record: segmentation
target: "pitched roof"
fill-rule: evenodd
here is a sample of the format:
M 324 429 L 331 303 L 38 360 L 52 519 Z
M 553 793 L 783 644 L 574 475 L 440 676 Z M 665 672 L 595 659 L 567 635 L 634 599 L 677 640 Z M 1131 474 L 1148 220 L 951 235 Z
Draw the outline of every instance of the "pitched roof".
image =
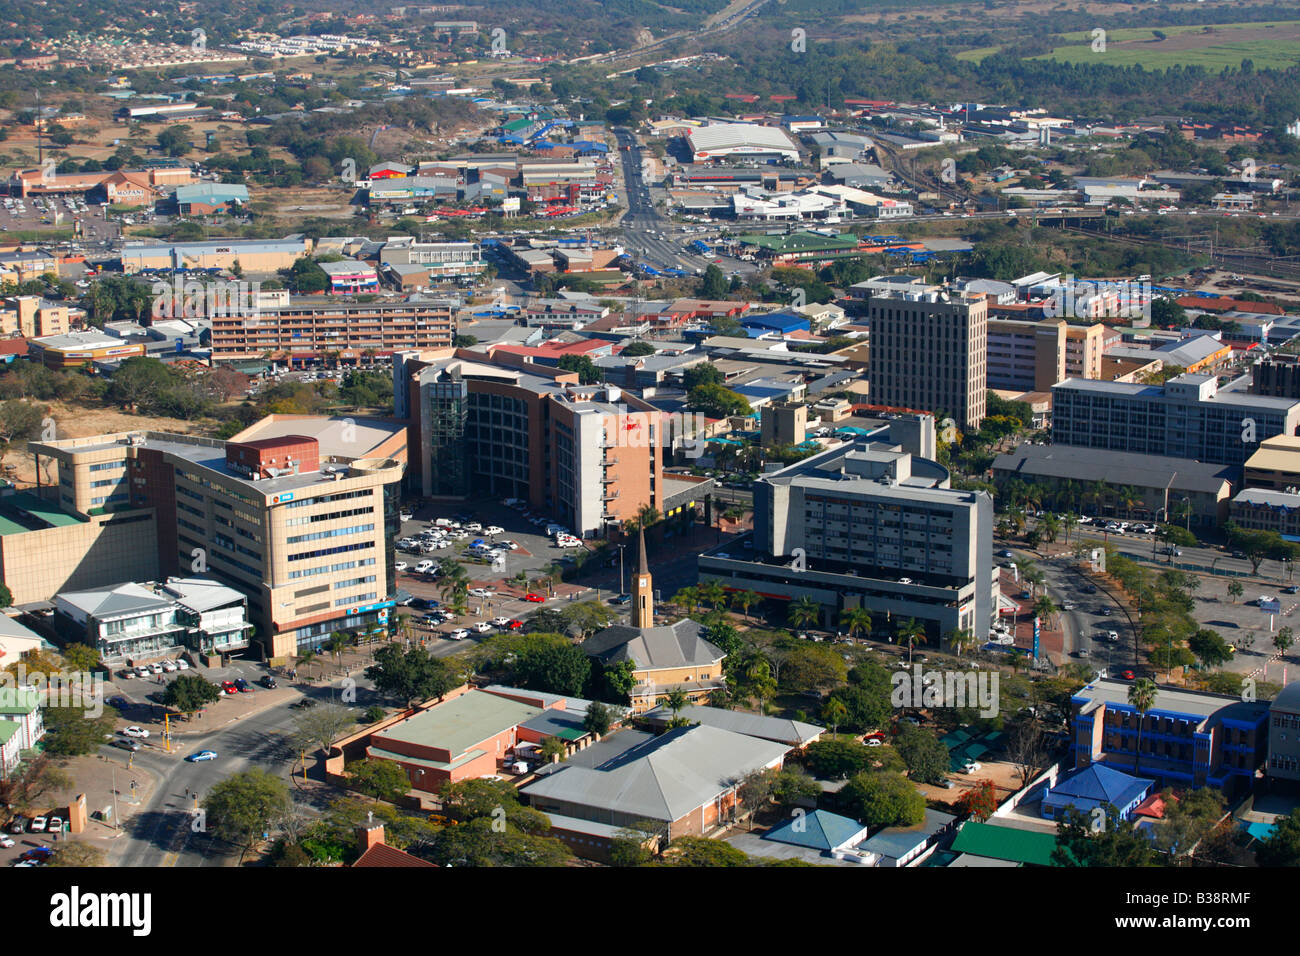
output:
M 689 618 L 670 625 L 641 628 L 624 625 L 615 625 L 598 632 L 581 645 L 586 653 L 607 663 L 631 660 L 637 668 L 655 669 L 694 666 L 713 663 L 726 656 L 722 650 L 701 637 L 702 625 Z
M 432 867 L 436 865 L 393 847 L 383 844 L 376 844 L 367 849 L 352 865 L 356 867 Z
M 1079 802 L 1093 805 L 1108 802 L 1122 810 L 1141 793 L 1155 784 L 1154 780 L 1139 778 L 1101 764 L 1094 763 L 1083 769 L 1062 777 L 1044 799 L 1055 805 Z
M 594 769 L 578 766 L 565 766 L 524 789 L 534 802 L 539 798 L 662 821 L 674 821 L 710 802 L 749 773 L 776 764 L 788 750 L 786 746 L 701 725 L 675 729 L 627 750 Z
M 801 747 L 814 740 L 824 731 L 823 727 L 799 721 L 699 705 L 688 705 L 680 710 L 680 716 L 694 723 L 698 723 L 729 731 L 785 744 L 792 747 Z M 672 716 L 667 707 L 657 707 L 643 715 L 648 721 L 665 722 Z
M 769 831 L 761 839 L 828 851 L 857 842 L 869 829 L 854 819 L 821 810 L 815 810 L 810 813 L 796 817 Z
M 911 827 L 886 827 L 861 844 L 861 849 L 887 857 L 898 859 L 911 852 L 953 823 L 956 818 L 952 814 L 926 809 L 921 823 Z
M 978 856 L 1044 866 L 1053 866 L 1051 856 L 1057 842 L 1054 834 L 969 821 L 963 825 L 952 845 L 952 850 Z

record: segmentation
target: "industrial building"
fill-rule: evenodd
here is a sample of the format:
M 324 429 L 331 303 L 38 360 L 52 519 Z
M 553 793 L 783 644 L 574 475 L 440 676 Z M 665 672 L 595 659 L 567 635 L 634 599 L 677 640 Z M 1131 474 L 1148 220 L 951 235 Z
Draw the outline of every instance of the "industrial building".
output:
M 742 123 L 715 123 L 689 131 L 686 136 L 693 162 L 728 161 L 734 158 L 772 163 L 782 161 L 798 162 L 799 156 L 798 147 L 782 129 Z
M 131 240 L 124 244 L 120 259 L 123 272 L 131 274 L 149 270 L 166 272 L 215 269 L 230 272 L 237 263 L 244 274 L 269 275 L 292 266 L 296 260 L 311 253 L 312 241 L 304 236 L 291 236 L 281 240 L 258 240 L 228 239 L 200 242 L 161 243 Z

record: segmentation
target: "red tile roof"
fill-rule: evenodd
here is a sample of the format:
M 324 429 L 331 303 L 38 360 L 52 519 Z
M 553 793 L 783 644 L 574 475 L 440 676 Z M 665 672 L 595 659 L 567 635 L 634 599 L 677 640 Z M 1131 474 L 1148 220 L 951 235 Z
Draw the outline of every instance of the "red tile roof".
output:
M 436 865 L 400 850 L 384 844 L 376 844 L 365 851 L 352 867 L 432 867 Z

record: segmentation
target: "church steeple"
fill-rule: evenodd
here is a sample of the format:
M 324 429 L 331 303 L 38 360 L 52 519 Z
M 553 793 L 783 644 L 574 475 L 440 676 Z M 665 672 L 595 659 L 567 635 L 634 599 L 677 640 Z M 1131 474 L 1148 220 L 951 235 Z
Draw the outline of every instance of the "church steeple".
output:
M 632 591 L 632 605 L 631 626 L 636 627 L 654 627 L 653 604 L 653 586 L 647 558 L 644 528 L 639 530 L 639 551 L 637 567 L 633 578 Z

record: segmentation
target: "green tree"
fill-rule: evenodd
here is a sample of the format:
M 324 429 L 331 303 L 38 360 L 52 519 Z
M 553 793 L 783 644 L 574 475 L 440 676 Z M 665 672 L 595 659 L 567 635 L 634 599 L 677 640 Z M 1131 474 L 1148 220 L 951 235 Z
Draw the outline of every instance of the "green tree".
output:
M 699 294 L 701 298 L 716 300 L 722 299 L 726 296 L 728 289 L 726 278 L 721 269 L 715 264 L 710 264 L 706 268 L 700 283 Z
M 907 827 L 919 825 L 923 821 L 926 805 L 924 797 L 905 776 L 890 772 L 863 772 L 853 775 L 840 793 L 841 804 L 847 812 L 869 826 L 896 826 Z
M 578 696 L 583 693 L 592 669 L 591 658 L 577 645 L 565 644 L 548 644 L 528 649 L 518 655 L 514 668 L 515 678 L 522 687 L 556 694 Z
M 1259 846 L 1256 852 L 1256 860 L 1261 867 L 1293 867 L 1300 866 L 1300 813 L 1292 812 L 1291 814 L 1278 820 L 1273 834 Z
M 294 721 L 294 740 L 300 753 L 305 753 L 316 748 L 328 752 L 334 740 L 342 736 L 344 732 L 354 727 L 357 721 L 350 708 L 334 704 L 325 704 L 300 713 Z
M 1146 836 L 1136 829 L 1132 821 L 1122 819 L 1114 806 L 1107 803 L 1102 805 L 1106 816 L 1095 827 L 1091 818 L 1073 809 L 1067 810 L 1064 819 L 1058 823 L 1057 840 L 1051 859 L 1056 866 L 1087 867 L 1143 867 L 1156 865 L 1154 853 Z
M 40 709 L 46 731 L 43 741 L 44 750 L 53 756 L 68 757 L 94 753 L 104 742 L 106 736 L 111 735 L 119 715 L 114 708 L 105 706 L 100 717 L 92 717 L 84 707 L 54 707 L 46 706 Z
M 833 735 L 837 732 L 838 727 L 848 718 L 848 711 L 845 705 L 837 698 L 833 696 L 824 701 L 821 711 L 821 718 L 830 728 Z
M 1148 678 L 1138 678 L 1130 687 L 1128 693 L 1128 701 L 1138 713 L 1138 722 L 1134 761 L 1134 773 L 1138 774 L 1141 749 L 1142 735 L 1146 714 L 1154 704 L 1158 689 L 1157 685 Z
M 871 749 L 855 741 L 832 739 L 815 741 L 805 747 L 805 761 L 810 770 L 818 777 L 824 779 L 843 779 L 871 768 L 874 762 L 874 757 Z
M 864 633 L 869 633 L 872 627 L 872 619 L 869 611 L 862 607 L 855 607 L 842 610 L 839 617 L 839 622 L 848 632 L 851 637 L 858 637 Z
M 168 684 L 162 695 L 162 703 L 182 713 L 193 713 L 220 698 L 220 687 L 198 674 L 181 674 Z
M 1187 641 L 1189 650 L 1207 667 L 1214 667 L 1224 664 L 1232 658 L 1233 654 L 1225 640 L 1216 632 L 1210 629 L 1201 629 Z
M 260 768 L 255 768 L 234 775 L 214 785 L 209 791 L 203 801 L 208 826 L 215 835 L 241 848 L 240 860 L 251 849 L 262 841 L 263 835 L 288 814 L 290 803 L 288 787 L 280 778 Z
M 583 723 L 583 727 L 586 732 L 597 738 L 602 737 L 609 732 L 614 720 L 614 712 L 605 704 L 598 702 L 592 702 L 588 707 Z
M 666 865 L 677 867 L 740 867 L 752 865 L 749 857 L 742 851 L 722 841 L 703 837 L 683 836 L 673 840 L 662 856 Z
M 894 745 L 904 762 L 912 779 L 931 784 L 940 784 L 946 777 L 951 762 L 948 748 L 933 733 L 911 725 L 905 725 L 895 740 Z
M 1227 584 L 1227 593 L 1231 598 L 1234 605 L 1244 592 L 1244 587 L 1240 581 L 1234 578 Z
M 753 414 L 753 410 L 744 397 L 720 385 L 704 384 L 691 389 L 687 394 L 687 405 L 690 409 L 701 412 L 711 418 L 718 419 L 736 415 L 749 416 Z
M 787 611 L 787 623 L 796 628 L 803 629 L 817 623 L 821 616 L 821 606 L 814 600 L 805 596 L 791 602 Z
M 349 763 L 345 767 L 345 772 L 350 775 L 352 788 L 361 793 L 371 797 L 389 802 L 396 802 L 412 788 L 406 772 L 396 761 L 367 758 Z

